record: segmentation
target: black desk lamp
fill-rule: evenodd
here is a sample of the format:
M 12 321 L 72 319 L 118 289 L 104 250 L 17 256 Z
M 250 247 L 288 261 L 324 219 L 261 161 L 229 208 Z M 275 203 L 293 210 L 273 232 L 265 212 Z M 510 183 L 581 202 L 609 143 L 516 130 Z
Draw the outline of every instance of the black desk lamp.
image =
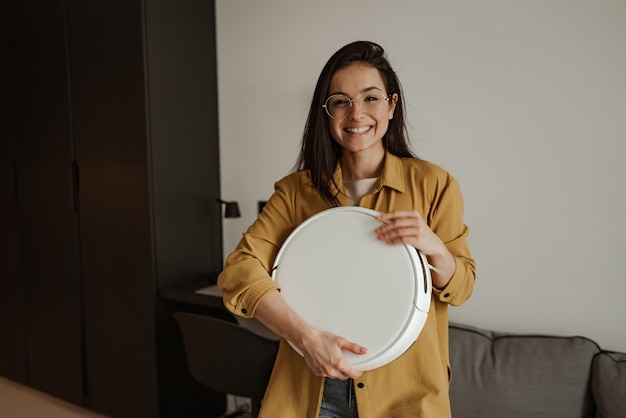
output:
M 238 205 L 239 204 L 235 201 L 224 201 L 220 199 L 217 199 L 218 202 L 225 205 L 225 209 L 224 216 L 226 218 L 237 218 L 241 216 L 240 213 Z

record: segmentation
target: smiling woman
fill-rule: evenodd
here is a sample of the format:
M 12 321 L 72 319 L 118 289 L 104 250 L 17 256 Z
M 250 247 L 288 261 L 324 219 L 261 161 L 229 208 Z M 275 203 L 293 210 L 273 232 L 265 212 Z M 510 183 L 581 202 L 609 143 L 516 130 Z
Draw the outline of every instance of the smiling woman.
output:
M 256 318 L 281 337 L 281 344 L 260 413 L 260 417 L 351 417 L 372 418 L 396 416 L 450 416 L 448 342 L 448 305 L 460 305 L 472 294 L 476 268 L 467 243 L 468 230 L 463 221 L 463 202 L 457 180 L 441 167 L 415 157 L 408 146 L 401 86 L 380 45 L 365 40 L 345 45 L 329 59 L 318 78 L 305 127 L 296 171 L 276 183 L 274 193 L 227 260 L 217 282 L 224 294 L 224 305 L 236 315 Z M 372 369 L 355 360 L 376 353 L 377 345 L 353 332 L 381 319 L 380 307 L 367 306 L 353 311 L 362 312 L 348 330 L 325 326 L 339 315 L 348 298 L 321 298 L 325 303 L 313 303 L 312 309 L 331 316 L 324 324 L 308 320 L 311 306 L 290 298 L 287 286 L 280 288 L 283 278 L 275 283 L 270 274 L 278 252 L 292 232 L 327 209 L 351 205 L 377 211 L 370 223 L 359 225 L 359 234 L 348 234 L 335 227 L 321 238 L 342 247 L 333 252 L 338 264 L 320 254 L 324 244 L 312 245 L 303 251 L 307 258 L 319 256 L 319 273 L 304 277 L 312 285 L 326 283 L 321 292 L 336 295 L 352 278 L 367 294 L 377 287 L 367 283 L 357 269 L 346 269 L 334 279 L 322 276 L 339 264 L 351 263 L 348 255 L 357 245 L 352 240 L 366 241 L 365 236 L 376 244 L 377 254 L 367 258 L 373 264 L 369 270 L 385 270 L 375 277 L 382 288 L 394 288 L 396 272 L 381 266 L 382 253 L 392 247 L 407 246 L 422 253 L 431 267 L 432 291 L 426 298 L 429 313 L 419 338 L 395 360 Z M 312 297 L 313 292 L 304 292 L 304 301 Z

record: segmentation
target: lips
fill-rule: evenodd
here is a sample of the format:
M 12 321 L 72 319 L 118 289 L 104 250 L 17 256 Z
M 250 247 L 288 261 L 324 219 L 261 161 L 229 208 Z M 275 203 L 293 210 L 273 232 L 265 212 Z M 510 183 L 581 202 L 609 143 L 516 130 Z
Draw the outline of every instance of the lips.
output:
M 344 128 L 345 131 L 350 133 L 359 134 L 366 132 L 371 129 L 371 126 L 364 126 L 362 127 L 354 127 Z

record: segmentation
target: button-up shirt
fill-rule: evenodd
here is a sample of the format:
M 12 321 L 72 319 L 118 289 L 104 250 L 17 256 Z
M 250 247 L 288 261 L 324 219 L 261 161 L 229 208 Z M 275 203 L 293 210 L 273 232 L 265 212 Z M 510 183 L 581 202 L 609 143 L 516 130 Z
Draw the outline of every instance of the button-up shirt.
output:
M 428 318 L 416 342 L 401 356 L 387 365 L 363 373 L 354 383 L 359 418 L 425 417 L 451 417 L 448 389 L 451 375 L 448 353 L 448 305 L 461 305 L 472 294 L 475 278 L 475 264 L 467 243 L 468 229 L 463 220 L 463 200 L 457 180 L 441 167 L 418 158 L 401 158 L 387 153 L 380 179 L 374 190 L 361 198 L 359 206 L 376 210 L 384 213 L 399 210 L 416 210 L 447 247 L 456 260 L 456 269 L 449 283 L 442 289 L 433 288 Z M 231 312 L 244 317 L 253 317 L 260 301 L 268 292 L 279 289 L 270 274 L 278 250 L 292 231 L 306 219 L 330 207 L 313 186 L 306 171 L 298 171 L 287 176 L 275 184 L 275 190 L 257 219 L 244 234 L 236 249 L 227 258 L 224 269 L 218 278 L 218 284 L 224 294 L 224 304 Z M 262 405 L 260 416 L 264 418 L 317 418 L 323 393 L 324 378 L 314 375 L 300 355 L 286 341 L 281 340 L 273 371 Z M 341 167 L 334 172 L 334 186 L 342 206 L 350 205 L 342 183 Z

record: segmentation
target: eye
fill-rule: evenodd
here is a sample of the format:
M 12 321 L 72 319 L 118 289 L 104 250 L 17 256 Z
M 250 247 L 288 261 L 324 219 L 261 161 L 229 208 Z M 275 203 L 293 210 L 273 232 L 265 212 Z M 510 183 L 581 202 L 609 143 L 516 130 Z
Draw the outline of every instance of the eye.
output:
M 364 101 L 367 102 L 373 102 L 383 99 L 380 96 L 376 95 L 370 95 L 366 97 L 365 97 Z
M 347 97 L 343 96 L 340 96 L 336 97 L 331 97 L 330 101 L 330 106 L 335 107 L 349 107 L 350 105 L 350 101 Z

